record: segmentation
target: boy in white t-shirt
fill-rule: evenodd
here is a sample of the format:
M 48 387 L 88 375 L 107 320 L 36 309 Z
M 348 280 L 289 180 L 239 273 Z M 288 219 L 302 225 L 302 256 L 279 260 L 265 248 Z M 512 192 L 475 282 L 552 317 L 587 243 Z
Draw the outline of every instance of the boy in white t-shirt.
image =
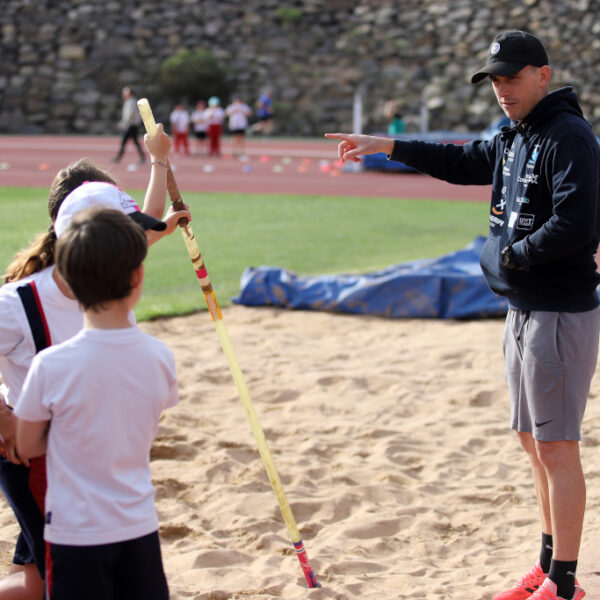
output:
M 189 133 L 190 117 L 182 102 L 180 102 L 175 105 L 174 109 L 171 113 L 169 118 L 174 142 L 173 147 L 174 151 L 178 153 L 182 152 L 186 155 L 190 155 L 189 146 Z
M 45 504 L 46 520 L 44 535 L 50 549 L 46 575 L 47 597 L 53 600 L 81 597 L 82 592 L 87 600 L 103 600 L 107 598 L 143 598 L 149 600 L 167 600 L 168 588 L 162 564 L 149 454 L 162 411 L 178 402 L 174 356 L 164 344 L 133 326 L 128 316 L 141 296 L 147 243 L 142 228 L 122 212 L 101 207 L 91 207 L 74 214 L 65 230 L 59 233 L 56 248 L 56 266 L 84 310 L 84 329 L 68 341 L 42 350 L 34 359 L 15 409 L 17 417 L 17 451 L 24 459 L 47 453 L 48 487 Z
M 232 153 L 235 154 L 237 150 L 242 156 L 245 152 L 245 135 L 248 124 L 248 120 L 252 113 L 250 107 L 242 101 L 241 97 L 235 97 L 233 102 L 224 110 L 229 120 L 229 128 L 230 132 L 233 137 L 232 146 Z

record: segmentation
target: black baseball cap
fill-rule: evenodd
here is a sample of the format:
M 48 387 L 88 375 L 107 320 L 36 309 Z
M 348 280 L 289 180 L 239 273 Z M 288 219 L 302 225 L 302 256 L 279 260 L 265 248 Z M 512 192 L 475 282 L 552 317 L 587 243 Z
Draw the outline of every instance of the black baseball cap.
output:
M 513 75 L 527 66 L 534 66 L 539 67 L 549 64 L 547 53 L 541 41 L 533 35 L 522 31 L 515 30 L 501 33 L 493 41 L 488 52 L 487 64 L 471 77 L 471 83 L 475 84 L 481 81 L 490 74 L 502 76 Z

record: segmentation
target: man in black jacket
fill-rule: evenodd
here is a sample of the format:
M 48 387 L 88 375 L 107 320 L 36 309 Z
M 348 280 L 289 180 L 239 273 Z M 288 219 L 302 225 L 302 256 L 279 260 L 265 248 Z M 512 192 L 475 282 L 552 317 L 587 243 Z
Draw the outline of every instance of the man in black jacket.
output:
M 510 300 L 503 345 L 511 404 L 511 424 L 530 459 L 542 526 L 542 548 L 539 560 L 515 586 L 494 596 L 494 600 L 580 600 L 585 594 L 575 579 L 585 504 L 585 484 L 579 454 L 580 427 L 597 359 L 600 324 L 600 308 L 596 288 L 600 281 L 594 258 L 600 238 L 600 150 L 571 87 L 548 92 L 551 70 L 545 48 L 536 36 L 520 31 L 508 31 L 497 36 L 490 47 L 487 64 L 470 79 L 474 84 L 488 77 L 501 107 L 512 123 L 492 140 L 469 142 L 463 146 L 409 141 L 353 134 L 325 134 L 329 138 L 339 140 L 338 152 L 341 160 L 358 161 L 360 155 L 382 152 L 424 173 L 457 184 L 492 184 L 488 237 L 479 260 L 489 288 Z

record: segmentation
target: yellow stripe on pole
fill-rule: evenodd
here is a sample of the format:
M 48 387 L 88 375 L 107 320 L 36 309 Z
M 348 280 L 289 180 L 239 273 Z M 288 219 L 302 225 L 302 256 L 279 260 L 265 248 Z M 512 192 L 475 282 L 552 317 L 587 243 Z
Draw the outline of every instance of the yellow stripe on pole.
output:
M 296 543 L 300 541 L 301 537 L 282 485 L 252 401 L 244 378 L 223 320 L 217 320 L 214 324 L 241 400 L 246 413 L 260 454 L 266 471 L 277 499 L 285 523 L 292 542 Z

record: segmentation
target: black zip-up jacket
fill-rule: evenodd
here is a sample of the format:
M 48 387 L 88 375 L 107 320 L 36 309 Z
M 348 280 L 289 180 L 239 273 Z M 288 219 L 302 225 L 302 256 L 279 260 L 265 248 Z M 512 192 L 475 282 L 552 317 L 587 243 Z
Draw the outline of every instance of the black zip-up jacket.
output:
M 489 235 L 482 250 L 480 262 L 485 278 L 492 291 L 507 298 L 511 306 L 525 310 L 576 312 L 591 310 L 599 304 L 596 288 L 600 280 L 594 258 L 600 237 L 600 149 L 589 124 L 584 118 L 573 88 L 565 87 L 548 94 L 535 107 L 527 118 L 488 141 L 476 140 L 463 145 L 437 144 L 415 141 L 396 141 L 390 159 L 400 161 L 422 172 L 454 184 L 492 184 Z M 508 269 L 502 263 L 500 253 L 510 242 L 519 269 Z

